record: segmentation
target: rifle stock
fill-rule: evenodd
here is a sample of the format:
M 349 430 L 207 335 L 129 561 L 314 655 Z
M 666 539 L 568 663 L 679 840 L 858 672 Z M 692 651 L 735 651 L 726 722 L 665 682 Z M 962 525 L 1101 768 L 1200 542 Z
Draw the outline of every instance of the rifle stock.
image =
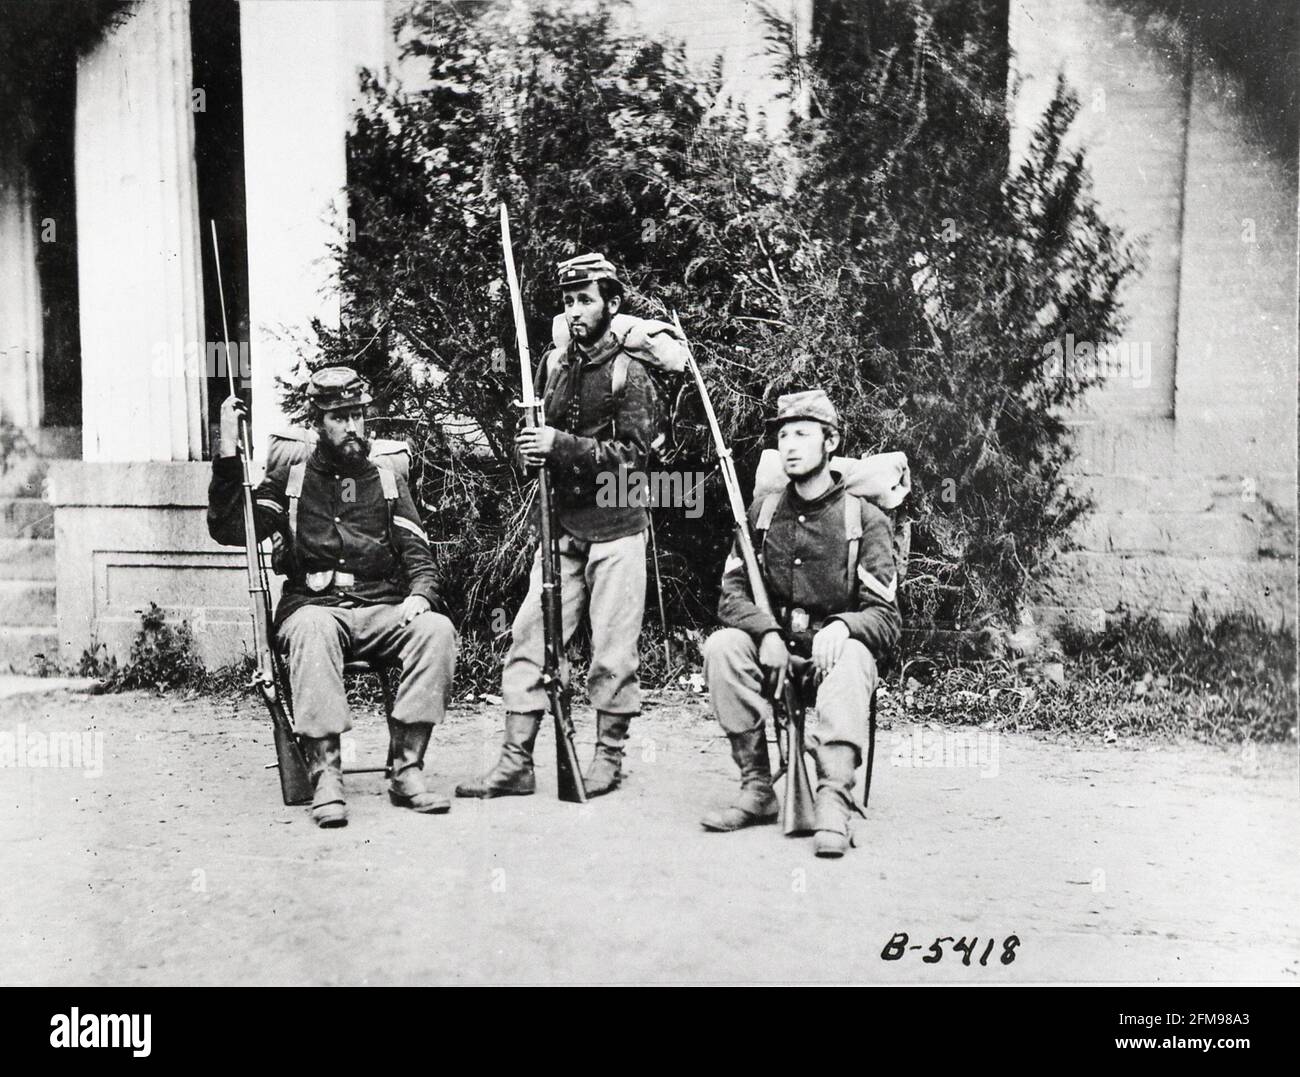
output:
M 791 673 L 789 669 L 773 692 L 776 737 L 783 764 L 775 778 L 784 774 L 786 781 L 782 806 L 782 827 L 786 835 L 811 833 L 813 829 L 813 795 L 806 765 L 803 729 L 803 711 Z M 706 386 L 675 310 L 672 314 L 673 323 L 686 347 L 687 362 L 696 383 L 719 458 L 719 468 L 722 474 L 735 526 L 735 534 L 755 604 L 766 614 L 772 615 L 772 607 L 757 559 L 731 451 L 726 445 Z M 779 712 L 783 710 L 786 716 L 783 724 Z
M 251 470 L 251 435 L 246 417 L 239 424 L 239 453 L 242 465 L 243 515 L 247 577 L 257 656 L 257 668 L 253 682 L 258 688 L 271 717 L 283 803 L 287 805 L 299 805 L 311 802 L 313 789 L 303 754 L 277 685 L 269 633 L 271 615 L 268 579 L 256 533 Z M 212 246 L 220 299 L 229 394 L 234 397 L 237 393 L 230 358 L 229 337 L 215 221 L 210 221 Z
M 781 817 L 783 832 L 786 836 L 806 835 L 815 831 L 815 818 L 814 799 L 806 764 L 804 734 L 804 710 L 792 677 L 786 676 L 782 696 L 786 719 L 785 724 L 786 747 L 785 756 L 786 781 L 783 796 Z
M 560 801 L 585 804 L 588 800 L 577 756 L 574 727 L 570 716 L 568 689 L 561 674 L 563 643 L 562 601 L 559 562 L 558 531 L 547 469 L 545 464 L 537 469 L 541 535 L 542 599 L 544 646 L 543 681 L 554 722 L 557 756 L 557 787 Z M 530 427 L 544 425 L 542 405 L 534 390 L 521 291 L 514 262 L 508 210 L 504 202 L 500 206 L 501 240 L 511 300 L 521 372 L 522 394 L 525 422 Z

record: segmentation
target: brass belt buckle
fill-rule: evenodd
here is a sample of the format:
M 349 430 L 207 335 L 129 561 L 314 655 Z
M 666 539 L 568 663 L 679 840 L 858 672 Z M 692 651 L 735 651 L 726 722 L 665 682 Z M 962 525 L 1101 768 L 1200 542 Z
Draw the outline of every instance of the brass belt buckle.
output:
M 792 633 L 797 634 L 805 633 L 809 629 L 810 619 L 808 613 L 802 608 L 796 607 L 791 610 L 790 617 L 790 628 Z
M 335 576 L 334 570 L 324 570 L 306 574 L 306 582 L 309 589 L 314 592 L 320 592 L 324 591 L 329 587 Z

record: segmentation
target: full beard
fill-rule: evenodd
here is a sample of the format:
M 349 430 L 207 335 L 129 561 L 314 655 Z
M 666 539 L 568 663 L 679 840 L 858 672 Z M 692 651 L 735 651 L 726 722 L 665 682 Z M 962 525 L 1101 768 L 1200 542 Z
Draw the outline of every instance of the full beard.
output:
M 596 325 L 589 331 L 586 326 L 579 323 L 573 326 L 572 335 L 581 345 L 588 346 L 602 339 L 609 329 L 613 317 L 607 311 Z
M 349 438 L 338 446 L 333 445 L 326 437 L 321 437 L 319 445 L 324 456 L 333 462 L 352 465 L 368 459 L 371 447 L 370 441 L 365 438 Z

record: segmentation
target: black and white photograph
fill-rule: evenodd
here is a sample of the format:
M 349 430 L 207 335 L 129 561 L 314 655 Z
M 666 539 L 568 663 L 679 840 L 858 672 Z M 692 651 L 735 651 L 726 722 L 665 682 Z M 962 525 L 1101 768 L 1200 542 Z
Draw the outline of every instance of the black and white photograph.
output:
M 0 0 L 0 986 L 27 988 L 559 986 L 1300 986 L 1300 779 L 1297 732 L 1297 408 L 1300 8 L 1280 0 Z M 1196 1012 L 1155 992 L 1150 1006 L 1088 1021 L 1111 1055 L 1154 1048 L 1250 1054 L 1252 1006 L 1228 992 Z M 114 1023 L 64 991 L 36 1032 L 52 1048 L 114 1047 L 142 1058 L 164 1020 Z

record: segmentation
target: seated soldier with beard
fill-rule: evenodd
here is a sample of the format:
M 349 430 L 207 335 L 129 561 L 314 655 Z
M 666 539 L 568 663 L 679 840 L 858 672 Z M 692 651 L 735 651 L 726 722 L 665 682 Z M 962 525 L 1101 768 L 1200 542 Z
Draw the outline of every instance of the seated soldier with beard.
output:
M 392 715 L 392 776 L 389 794 L 393 804 L 423 813 L 448 812 L 450 800 L 426 789 L 421 768 L 432 728 L 443 716 L 454 672 L 457 637 L 439 598 L 429 544 L 403 478 L 383 475 L 370 459 L 364 407 L 371 401 L 366 382 L 349 367 L 328 367 L 312 374 L 307 392 L 318 442 L 299 473 L 286 464 L 271 471 L 254 493 L 257 539 L 279 532 L 290 541 L 289 571 L 272 628 L 276 647 L 287 656 L 296 732 L 300 735 L 314 787 L 312 817 L 320 827 L 347 825 L 339 737 L 352 726 L 342 675 L 345 657 L 382 663 L 400 658 L 401 677 Z M 246 406 L 234 395 L 222 404 L 219 446 L 209 492 L 208 530 L 218 543 L 244 545 L 241 466 L 237 458 L 238 428 Z M 384 486 L 395 480 L 396 498 L 387 497 Z

